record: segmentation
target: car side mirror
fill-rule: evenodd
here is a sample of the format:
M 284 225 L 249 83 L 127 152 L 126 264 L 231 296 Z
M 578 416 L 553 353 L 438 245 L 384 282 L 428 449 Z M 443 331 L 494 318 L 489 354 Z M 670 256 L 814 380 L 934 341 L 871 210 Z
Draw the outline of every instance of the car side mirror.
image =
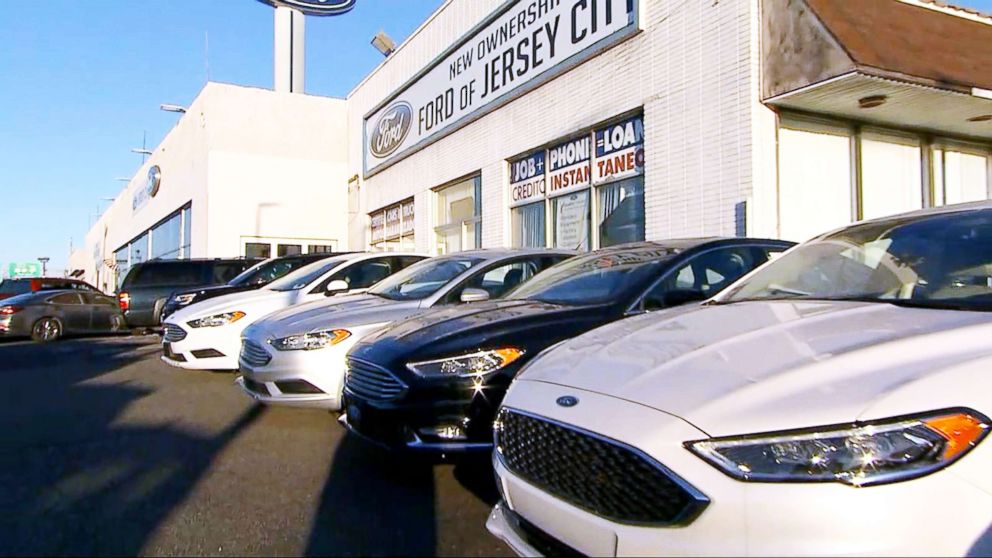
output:
M 345 292 L 349 290 L 349 286 L 347 282 L 341 279 L 337 280 L 330 281 L 327 285 L 325 289 L 325 296 L 333 296 L 340 293 Z
M 707 294 L 701 290 L 689 289 L 675 289 L 665 293 L 664 298 L 665 307 L 671 307 L 694 302 L 702 302 L 708 298 Z
M 465 288 L 460 295 L 460 301 L 466 303 L 477 302 L 481 302 L 489 300 L 490 296 L 488 292 L 482 289 L 474 288 Z

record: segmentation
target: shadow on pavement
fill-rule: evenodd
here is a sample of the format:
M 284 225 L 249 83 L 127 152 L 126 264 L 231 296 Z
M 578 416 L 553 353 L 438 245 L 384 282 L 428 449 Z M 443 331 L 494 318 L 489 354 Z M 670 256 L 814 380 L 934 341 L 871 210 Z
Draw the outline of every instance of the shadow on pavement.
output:
M 264 411 L 253 405 L 219 432 L 205 434 L 167 424 L 153 425 L 115 424 L 128 405 L 154 391 L 126 379 L 119 382 L 86 382 L 147 357 L 151 346 L 147 339 L 121 339 L 113 343 L 85 342 L 0 347 L 0 379 L 6 388 L 0 392 L 0 510 L 0 555 L 136 555 L 166 516 L 183 501 L 220 451 Z
M 436 554 L 435 490 L 433 467 L 430 463 L 389 454 L 350 435 L 344 435 L 334 453 L 332 466 L 311 531 L 306 555 L 369 555 L 373 556 L 396 555 L 432 556 Z
M 457 462 L 454 468 L 454 476 L 460 485 L 491 507 L 496 505 L 500 498 L 492 463 L 491 455 L 487 453 L 483 455 L 475 455 L 463 458 Z

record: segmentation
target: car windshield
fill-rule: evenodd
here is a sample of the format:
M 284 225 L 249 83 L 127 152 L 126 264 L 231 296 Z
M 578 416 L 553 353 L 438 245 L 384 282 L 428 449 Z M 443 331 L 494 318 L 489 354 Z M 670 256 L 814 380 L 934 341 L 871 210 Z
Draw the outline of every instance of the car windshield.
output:
M 0 282 L 0 294 L 11 295 L 27 293 L 31 291 L 30 281 L 24 280 L 8 280 L 10 279 Z
M 346 261 L 344 258 L 336 258 L 332 259 L 320 260 L 300 268 L 270 283 L 266 288 L 278 291 L 288 291 L 301 289 L 311 284 L 333 269 Z
M 228 284 L 233 286 L 266 285 L 277 279 L 278 279 L 299 268 L 306 261 L 299 258 L 285 258 L 283 259 L 272 259 L 261 262 L 244 271 L 229 282 Z
M 596 304 L 614 300 L 632 287 L 640 284 L 646 279 L 657 274 L 661 265 L 680 250 L 672 248 L 655 247 L 649 250 L 615 251 L 600 254 L 594 253 L 566 260 L 541 272 L 508 294 L 505 298 L 517 300 L 535 300 L 556 304 L 573 305 Z
M 992 311 L 992 208 L 932 215 L 924 217 L 900 218 L 864 223 L 804 243 L 758 271 L 755 275 L 732 287 L 716 303 L 779 299 L 850 300 L 887 303 L 911 306 Z
M 410 266 L 383 280 L 372 287 L 367 293 L 392 300 L 420 300 L 434 294 L 446 284 L 466 271 L 484 261 L 484 258 L 461 256 L 444 256 L 424 260 Z

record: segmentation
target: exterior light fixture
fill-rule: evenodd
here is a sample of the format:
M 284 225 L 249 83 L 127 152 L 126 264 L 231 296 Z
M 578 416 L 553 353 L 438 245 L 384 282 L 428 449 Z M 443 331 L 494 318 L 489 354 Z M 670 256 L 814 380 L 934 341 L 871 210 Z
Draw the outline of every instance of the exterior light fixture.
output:
M 858 100 L 859 108 L 864 109 L 868 109 L 877 107 L 882 105 L 886 103 L 888 99 L 886 95 L 874 95 L 870 96 L 864 97 Z
M 372 39 L 371 43 L 379 52 L 388 57 L 391 53 L 395 51 L 396 46 L 395 41 L 388 36 L 382 29 Z
M 992 121 L 992 114 L 987 114 L 983 115 L 979 115 L 967 119 L 968 122 L 985 122 Z
M 133 148 L 132 147 L 131 152 L 144 155 L 152 155 L 153 153 L 152 151 L 147 149 L 141 148 Z
M 182 106 L 173 104 L 164 103 L 160 105 L 160 109 L 164 111 L 171 112 L 182 113 L 186 113 L 187 109 Z

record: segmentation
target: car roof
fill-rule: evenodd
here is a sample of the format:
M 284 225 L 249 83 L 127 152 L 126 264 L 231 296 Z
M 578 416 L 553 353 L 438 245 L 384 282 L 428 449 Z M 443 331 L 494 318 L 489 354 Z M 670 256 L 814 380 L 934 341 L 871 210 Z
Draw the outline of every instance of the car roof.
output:
M 438 257 L 457 256 L 479 257 L 488 260 L 495 260 L 509 257 L 533 255 L 577 255 L 579 252 L 572 250 L 548 248 L 482 248 L 449 253 Z
M 745 244 L 777 244 L 785 246 L 794 244 L 793 242 L 780 240 L 748 237 L 715 237 L 678 238 L 653 241 L 644 241 L 621 244 L 589 252 L 591 254 L 606 255 L 616 253 L 623 253 L 645 251 L 670 250 L 672 249 L 682 251 L 713 246 Z

